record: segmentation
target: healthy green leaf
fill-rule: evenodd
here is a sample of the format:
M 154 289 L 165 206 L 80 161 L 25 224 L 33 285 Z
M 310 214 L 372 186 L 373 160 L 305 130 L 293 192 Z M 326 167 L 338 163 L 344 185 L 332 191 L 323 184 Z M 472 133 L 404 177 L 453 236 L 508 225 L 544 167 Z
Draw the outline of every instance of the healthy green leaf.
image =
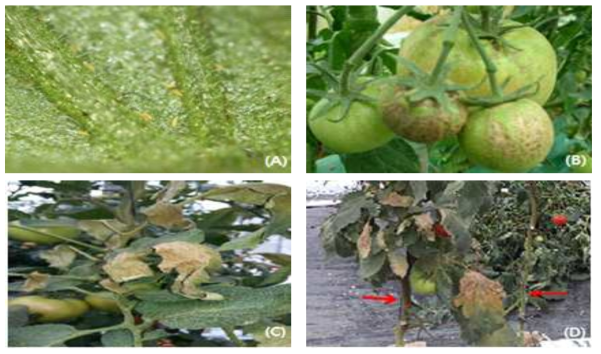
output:
M 37 325 L 14 328 L 11 327 L 8 332 L 8 343 L 9 347 L 40 347 L 61 346 L 64 342 L 72 337 L 77 331 L 74 327 L 62 324 L 45 324 L 41 325 Z
M 226 300 L 213 302 L 192 300 L 176 302 L 143 302 L 135 308 L 146 318 L 155 319 L 168 327 L 177 328 L 198 329 L 212 327 L 231 327 L 254 323 L 262 319 L 280 316 L 290 313 L 291 309 L 291 289 L 290 284 L 255 289 L 240 287 L 206 287 L 205 289 L 222 294 Z

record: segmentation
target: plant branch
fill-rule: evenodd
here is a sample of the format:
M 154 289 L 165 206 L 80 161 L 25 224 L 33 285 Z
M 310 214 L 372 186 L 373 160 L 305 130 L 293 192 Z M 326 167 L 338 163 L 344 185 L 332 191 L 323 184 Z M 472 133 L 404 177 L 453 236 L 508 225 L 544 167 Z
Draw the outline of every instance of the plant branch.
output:
M 468 16 L 465 13 L 463 16 L 463 23 L 466 30 L 469 36 L 471 41 L 478 52 L 483 62 L 484 63 L 492 93 L 495 98 L 500 98 L 503 94 L 501 89 L 497 81 L 496 76 L 497 69 L 496 66 L 489 57 L 485 51 L 482 45 L 477 36 Z
M 435 67 L 430 76 L 429 83 L 431 85 L 435 84 L 439 81 L 441 76 L 443 72 L 444 65 L 453 48 L 455 44 L 455 40 L 459 25 L 460 24 L 463 12 L 463 6 L 456 6 L 454 10 L 453 17 L 451 21 L 450 26 L 445 30 L 444 37 L 442 45 L 443 46 L 442 50 Z
M 524 244 L 524 256 L 521 281 L 521 299 L 519 309 L 518 322 L 519 320 L 519 335 L 522 339 L 525 327 L 526 315 L 526 309 L 528 297 L 528 291 L 527 287 L 528 283 L 528 279 L 532 271 L 533 261 L 533 250 L 532 243 L 535 230 L 536 230 L 538 218 L 538 193 L 536 183 L 535 181 L 527 181 L 527 191 L 529 199 L 530 211 L 530 217 L 528 229 L 526 233 Z
M 340 92 L 344 95 L 349 93 L 350 89 L 349 84 L 350 86 L 349 80 L 351 73 L 360 65 L 364 58 L 381 39 L 388 30 L 398 22 L 401 18 L 412 10 L 414 6 L 403 6 L 385 21 L 351 56 L 344 64 L 340 82 Z

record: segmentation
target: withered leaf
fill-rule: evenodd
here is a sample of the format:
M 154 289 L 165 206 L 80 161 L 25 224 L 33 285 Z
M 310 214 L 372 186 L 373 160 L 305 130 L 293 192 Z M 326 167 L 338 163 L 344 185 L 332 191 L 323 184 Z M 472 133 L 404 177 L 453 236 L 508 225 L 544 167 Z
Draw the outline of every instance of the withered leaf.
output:
M 402 207 L 406 208 L 411 206 L 413 204 L 414 198 L 410 196 L 403 196 L 398 193 L 393 191 L 388 194 L 380 200 L 380 204 L 395 207 Z
M 78 221 L 78 225 L 79 229 L 85 232 L 96 239 L 104 242 L 110 237 L 116 233 L 127 232 L 128 226 L 118 220 L 114 219 L 104 219 L 102 220 L 82 220 Z
M 21 289 L 21 290 L 26 292 L 30 292 L 46 288 L 49 280 L 49 275 L 35 271 L 28 275 Z
M 396 249 L 391 252 L 387 252 L 390 267 L 394 274 L 401 278 L 403 278 L 406 276 L 409 266 L 407 259 L 406 249 Z
M 219 252 L 210 247 L 193 243 L 181 241 L 175 241 L 159 244 L 154 246 L 155 252 L 162 257 L 162 261 L 158 266 L 161 271 L 167 273 L 175 269 L 179 273 L 185 272 L 188 273 L 192 270 L 201 268 L 205 268 L 209 271 L 216 271 L 221 269 L 222 260 Z
M 230 186 L 221 187 L 213 189 L 203 194 L 203 198 L 211 200 L 226 201 L 230 201 L 240 203 L 258 205 L 263 205 L 274 196 L 280 194 L 290 194 L 290 187 L 282 185 L 265 183 L 253 183 L 244 185 Z
M 55 268 L 64 269 L 69 267 L 77 257 L 77 253 L 74 251 L 67 245 L 62 244 L 56 246 L 52 249 L 43 251 L 40 253 L 40 257 L 49 263 L 49 266 Z
M 102 287 L 110 291 L 115 293 L 122 294 L 127 292 L 127 289 L 123 288 L 119 284 L 108 278 L 102 279 L 99 283 Z
M 144 254 L 139 254 L 127 252 L 123 252 L 111 259 L 103 266 L 103 270 L 109 275 L 112 280 L 118 283 L 124 282 L 146 277 L 154 275 L 152 269 L 141 259 Z
M 502 286 L 499 282 L 488 279 L 487 277 L 476 271 L 467 271 L 460 281 L 460 290 L 458 295 L 453 301 L 454 306 L 460 308 L 463 315 L 468 318 L 475 316 L 481 316 L 483 313 L 488 312 L 494 315 L 499 315 L 504 316 L 503 300 L 506 296 Z
M 361 233 L 357 241 L 357 248 L 359 256 L 362 260 L 369 256 L 371 249 L 371 241 L 372 243 L 371 233 L 372 227 L 369 219 L 365 224 Z
M 431 241 L 435 241 L 436 236 L 433 230 L 434 221 L 431 216 L 431 215 L 427 213 L 423 213 L 413 217 L 415 226 L 416 226 L 418 232 L 424 236 L 425 236 L 427 240 Z
M 222 296 L 218 294 L 206 292 L 198 287 L 203 283 L 207 283 L 210 279 L 209 271 L 216 271 L 221 268 L 222 260 L 219 252 L 207 246 L 180 241 L 157 244 L 154 248 L 157 254 L 161 255 L 162 261 L 159 265 L 159 269 L 163 272 L 167 273 L 174 270 L 179 274 L 172 286 L 172 291 L 189 298 L 208 300 L 223 300 Z
M 151 224 L 170 229 L 173 228 L 184 228 L 191 225 L 190 220 L 184 218 L 182 205 L 175 205 L 168 202 L 160 201 L 150 207 L 149 207 L 142 211 L 148 218 L 148 220 Z

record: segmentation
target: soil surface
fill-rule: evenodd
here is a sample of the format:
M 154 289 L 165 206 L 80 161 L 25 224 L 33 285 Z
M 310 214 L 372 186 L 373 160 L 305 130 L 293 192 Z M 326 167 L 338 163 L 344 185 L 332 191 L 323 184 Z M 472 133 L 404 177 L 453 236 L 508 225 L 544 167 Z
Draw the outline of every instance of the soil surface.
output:
M 319 228 L 324 219 L 336 209 L 331 207 L 307 208 L 307 346 L 390 346 L 395 342 L 392 330 L 396 323 L 398 304 L 386 305 L 360 300 L 362 294 L 373 294 L 374 290 L 369 283 L 362 281 L 357 274 L 358 266 L 353 258 L 327 257 L 319 241 Z M 569 291 L 569 301 L 551 302 L 545 313 L 532 309 L 528 309 L 527 330 L 541 332 L 553 340 L 564 339 L 564 331 L 566 327 L 584 328 L 590 338 L 590 281 L 571 284 Z M 422 333 L 420 337 L 416 337 L 417 331 L 412 331 L 405 337 L 409 341 L 422 340 L 427 342 L 427 346 L 463 346 L 467 344 L 460 338 L 459 327 L 452 320 L 429 330 L 431 336 Z M 389 283 L 383 288 L 377 291 L 383 294 L 399 293 L 393 284 Z

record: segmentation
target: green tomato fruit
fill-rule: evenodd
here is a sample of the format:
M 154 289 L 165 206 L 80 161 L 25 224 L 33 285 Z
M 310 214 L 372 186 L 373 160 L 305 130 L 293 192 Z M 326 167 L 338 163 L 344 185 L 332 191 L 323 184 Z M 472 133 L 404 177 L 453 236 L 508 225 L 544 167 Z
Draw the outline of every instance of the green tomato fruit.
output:
M 97 310 L 106 312 L 117 313 L 122 313 L 116 301 L 111 296 L 111 292 L 98 292 L 98 293 L 91 295 L 86 296 L 84 299 L 91 307 Z
M 504 172 L 521 172 L 526 171 L 540 164 L 546 157 L 553 146 L 554 134 L 553 123 L 543 108 L 535 102 L 528 99 L 517 100 L 490 108 L 478 110 L 471 114 L 459 137 L 461 147 L 471 161 L 485 167 Z
M 89 309 L 88 304 L 84 301 L 77 299 L 52 299 L 40 296 L 24 296 L 9 300 L 9 306 L 23 306 L 27 307 L 29 313 L 36 316 L 36 320 L 41 323 L 56 322 L 62 322 L 74 319 L 86 313 Z
M 577 165 L 573 165 L 570 167 L 570 171 L 574 173 L 592 173 L 592 157 L 586 152 L 580 152 L 574 155 L 579 155 L 581 160 L 583 161 L 583 164 Z
M 466 122 L 467 118 L 467 109 L 456 98 L 452 98 L 448 111 L 444 109 L 435 101 L 431 99 L 427 99 L 417 102 L 411 102 L 407 97 L 405 90 L 390 88 L 383 90 L 380 106 L 385 122 L 390 129 L 403 138 L 416 142 L 427 143 L 432 143 L 458 134 Z
M 332 107 L 328 99 L 321 99 L 313 108 L 309 116 L 309 126 L 315 137 L 329 149 L 338 153 L 358 153 L 372 150 L 384 145 L 394 138 L 394 134 L 385 124 L 376 104 L 355 101 L 351 106 L 347 115 L 338 122 L 342 109 L 340 103 Z M 377 98 L 379 94 L 378 88 L 373 85 L 362 92 L 365 95 Z
M 496 67 L 496 78 L 499 83 L 507 83 L 503 89 L 504 93 L 508 94 L 526 86 L 538 84 L 538 91 L 530 98 L 542 105 L 548 100 L 555 86 L 557 71 L 557 60 L 555 52 L 552 46 L 546 38 L 534 28 L 523 26 L 505 32 L 502 36 L 503 41 L 499 43 L 486 39 L 481 39 L 480 43 Z M 467 96 L 476 97 L 484 97 L 492 94 L 487 77 L 485 65 L 465 30 L 461 26 L 455 38 L 455 44 L 446 62 L 449 71 L 445 79 L 452 83 L 472 88 L 466 91 Z M 431 72 L 435 67 L 442 49 L 448 22 L 451 17 L 442 15 L 434 17 L 417 27 L 402 43 L 399 55 L 411 61 L 424 71 Z M 512 21 L 504 21 L 501 25 L 510 26 L 523 25 Z M 402 65 L 399 69 L 399 75 L 406 75 L 410 72 Z
M 424 295 L 434 295 L 437 289 L 436 282 L 432 279 L 429 278 L 423 273 L 416 268 L 411 270 L 410 276 L 410 280 L 412 291 L 417 294 Z
M 65 238 L 72 239 L 76 238 L 80 234 L 80 230 L 73 223 L 57 221 L 48 221 L 44 220 L 23 222 L 16 220 L 9 223 L 8 228 L 8 235 L 10 239 L 26 242 L 49 245 L 61 243 L 66 241 L 43 234 L 46 233 L 57 235 Z M 28 229 L 21 228 L 26 226 Z

